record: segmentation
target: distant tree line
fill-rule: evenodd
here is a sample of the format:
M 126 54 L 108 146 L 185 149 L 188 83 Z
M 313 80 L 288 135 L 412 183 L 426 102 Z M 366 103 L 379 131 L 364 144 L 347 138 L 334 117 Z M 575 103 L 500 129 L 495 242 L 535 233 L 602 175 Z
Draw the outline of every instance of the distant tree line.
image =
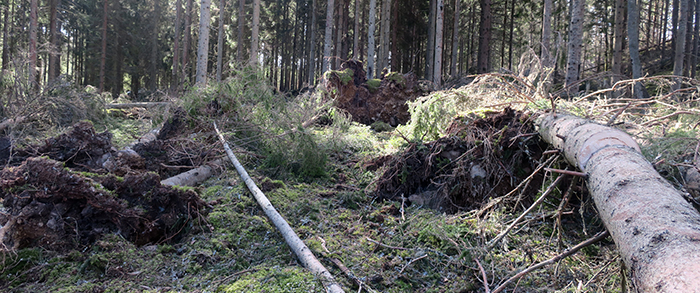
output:
M 3 76 L 28 79 L 36 89 L 49 87 L 58 79 L 80 85 L 91 85 L 116 95 L 129 91 L 138 95 L 137 89 L 175 91 L 212 79 L 221 80 L 232 74 L 232 68 L 251 65 L 261 68 L 274 86 L 281 91 L 295 91 L 318 82 L 323 70 L 338 68 L 343 61 L 353 58 L 363 61 L 368 69 L 368 77 L 379 77 L 383 71 L 412 72 L 437 84 L 465 75 L 499 70 L 515 71 L 524 53 L 535 52 L 543 64 L 554 69 L 553 80 L 570 86 L 583 78 L 605 72 L 613 76 L 608 82 L 662 72 L 696 77 L 700 18 L 700 0 L 369 0 L 28 0 L 0 0 Z

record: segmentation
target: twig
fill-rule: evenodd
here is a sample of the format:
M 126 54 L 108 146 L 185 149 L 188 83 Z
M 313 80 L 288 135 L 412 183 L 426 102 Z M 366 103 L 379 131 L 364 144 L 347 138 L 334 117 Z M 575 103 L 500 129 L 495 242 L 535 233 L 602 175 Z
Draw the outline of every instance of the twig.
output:
M 632 102 L 631 101 L 623 107 L 620 108 L 608 121 L 606 125 L 607 126 L 611 126 L 620 114 L 622 114 L 625 110 L 631 106 Z
M 428 256 L 428 254 L 425 254 L 421 256 L 413 259 L 410 261 L 405 265 L 402 268 L 399 272 L 399 274 L 402 274 L 405 269 L 414 262 L 424 258 Z
M 538 269 L 545 266 L 559 261 L 562 259 L 574 254 L 582 248 L 602 240 L 609 236 L 609 232 L 607 231 L 600 232 L 593 237 L 583 242 L 582 242 L 561 254 L 532 266 L 524 270 L 510 278 L 497 287 L 492 293 L 498 293 L 504 290 L 506 286 L 516 280 L 521 278 L 530 272 Z
M 373 289 L 368 285 L 361 280 L 354 274 L 338 259 L 330 256 L 331 253 L 326 246 L 326 241 L 322 237 L 318 236 L 317 237 L 321 242 L 321 246 L 326 251 L 321 253 L 327 258 L 337 267 L 349 278 L 361 289 L 357 291 L 359 292 L 364 287 L 366 291 L 373 292 L 378 292 Z
M 671 114 L 660 117 L 640 124 L 640 126 L 647 126 L 653 123 L 675 116 L 683 114 L 692 115 L 697 115 L 697 113 L 695 113 L 688 111 L 678 111 Z
M 545 168 L 545 171 L 553 172 L 556 173 L 563 174 L 580 177 L 587 178 L 588 175 L 585 173 L 576 171 L 559 169 L 549 168 Z
M 489 287 L 488 284 L 487 276 L 483 267 L 480 263 L 478 259 L 478 258 L 473 259 L 475 260 L 478 266 L 480 271 L 482 274 L 482 278 L 483 278 L 482 282 L 484 286 L 485 290 L 486 293 L 490 293 L 491 292 Z
M 397 247 L 384 244 L 372 239 L 368 237 L 366 237 L 367 240 L 371 242 L 384 247 L 387 248 L 399 250 L 409 250 L 411 249 L 401 247 Z
M 498 235 L 492 240 L 487 243 L 487 249 L 489 250 L 491 249 L 517 225 L 519 221 L 523 218 L 545 199 L 555 188 L 564 177 L 565 176 L 559 176 L 535 202 L 525 211 L 505 230 Z

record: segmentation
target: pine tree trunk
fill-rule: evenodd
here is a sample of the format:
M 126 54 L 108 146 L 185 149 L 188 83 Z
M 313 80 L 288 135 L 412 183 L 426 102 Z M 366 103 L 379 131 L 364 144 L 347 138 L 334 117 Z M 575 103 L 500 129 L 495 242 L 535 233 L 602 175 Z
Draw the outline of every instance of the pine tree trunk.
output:
M 225 0 L 220 0 L 219 9 L 219 24 L 218 28 L 217 49 L 217 73 L 216 77 L 218 82 L 222 82 L 223 60 L 223 40 L 224 20 Z
M 251 44 L 250 59 L 250 64 L 255 66 L 258 64 L 259 32 L 260 10 L 260 0 L 253 0 L 253 13 L 251 34 L 252 34 L 251 38 L 252 42 Z
M 49 63 L 49 67 L 48 82 L 50 83 L 56 79 L 60 74 L 60 47 L 58 39 L 58 29 L 57 12 L 57 8 L 60 4 L 60 0 L 50 0 L 50 21 L 49 28 L 50 40 Z
M 697 63 L 699 50 L 700 40 L 700 1 L 695 0 L 695 18 L 696 20 L 694 28 L 693 48 L 693 52 L 691 61 L 690 65 L 691 69 L 690 73 L 692 78 L 696 78 L 697 68 Z
M 491 0 L 480 0 L 481 12 L 481 16 L 479 32 L 479 42 L 477 66 L 477 73 L 487 73 L 490 69 L 490 45 L 492 29 L 492 23 Z
M 687 29 L 686 27 L 687 23 L 686 21 L 679 21 L 674 38 L 676 44 L 674 56 L 674 61 L 673 74 L 681 77 L 683 70 L 684 56 L 685 48 L 685 44 Z M 688 0 L 680 0 L 679 15 L 680 20 L 686 20 L 688 13 Z M 676 80 L 676 82 L 672 85 L 672 89 L 675 90 L 680 88 L 680 80 Z
M 101 57 L 100 62 L 99 85 L 99 91 L 102 92 L 104 91 L 105 75 L 106 51 L 107 45 L 107 26 L 108 2 L 107 0 L 103 0 L 103 17 L 102 34 Z
M 458 57 L 459 43 L 459 36 L 460 28 L 459 30 L 460 16 L 460 6 L 461 0 L 454 0 L 454 6 L 453 29 L 452 43 L 451 58 L 450 76 L 454 78 L 458 75 L 457 70 Z
M 183 47 L 182 65 L 182 69 L 183 77 L 184 81 L 188 81 L 191 77 L 188 72 L 189 72 L 189 60 L 191 40 L 191 25 L 193 0 L 187 0 L 186 10 L 185 17 L 185 29 Z
M 637 4 L 637 0 L 628 0 L 628 22 L 627 26 L 628 30 L 629 48 L 633 78 L 638 78 L 642 77 L 641 61 L 639 51 L 639 8 Z M 633 87 L 633 97 L 639 99 L 643 98 L 641 82 L 636 82 Z
M 375 62 L 374 64 L 375 58 L 375 32 L 376 10 L 376 0 L 369 0 L 370 2 L 368 28 L 368 46 L 367 65 L 367 78 L 370 79 L 374 78 Z
M 244 22 L 245 8 L 244 10 L 245 4 L 245 0 L 239 0 L 238 20 L 238 24 L 237 47 L 237 62 L 240 64 L 244 63 L 243 62 L 243 38 Z
M 308 57 L 308 80 L 309 86 L 315 86 L 315 57 L 316 39 L 316 35 L 315 37 L 317 27 L 316 18 L 316 6 L 317 0 L 312 0 L 311 18 L 310 29 L 309 28 L 310 33 L 308 49 L 309 54 Z
M 148 62 L 149 66 L 149 77 L 147 86 L 150 91 L 155 91 L 157 87 L 157 76 L 158 72 L 157 68 L 158 52 L 159 19 L 160 17 L 160 0 L 154 0 L 154 7 L 152 19 L 152 32 L 150 35 L 151 38 L 150 43 L 151 50 L 150 59 Z
M 38 17 L 37 13 L 38 9 L 38 0 L 31 0 L 30 5 L 30 12 L 29 45 L 29 70 L 28 74 L 29 78 L 29 82 L 32 88 L 38 88 L 38 83 L 36 83 L 37 74 L 36 70 L 37 64 L 37 41 L 38 21 Z
M 382 70 L 388 66 L 388 62 L 389 56 L 388 57 L 389 47 L 389 40 L 390 18 L 390 4 L 391 0 L 383 0 L 381 9 L 380 30 L 380 38 L 379 53 L 377 57 L 377 61 L 376 76 L 380 76 Z
M 353 59 L 355 60 L 359 60 L 360 56 L 359 55 L 359 32 L 360 28 L 359 24 L 360 14 L 359 8 L 360 10 L 360 6 L 359 4 L 361 0 L 354 0 L 354 14 L 353 45 Z
M 8 70 L 9 58 L 10 54 L 9 53 L 9 46 L 10 42 L 9 37 L 9 27 L 10 23 L 9 20 L 10 13 L 9 13 L 11 5 L 9 3 L 7 6 L 3 6 L 4 17 L 3 18 L 3 29 L 2 62 L 2 70 Z
M 179 55 L 180 51 L 179 44 L 181 33 L 181 29 L 180 27 L 182 15 L 182 0 L 176 0 L 176 13 L 174 34 L 173 47 L 172 74 L 171 91 L 174 94 L 177 90 L 179 86 L 180 82 L 179 77 L 179 61 L 180 63 Z
M 334 17 L 333 19 L 334 11 L 334 0 L 328 0 L 327 4 L 326 23 L 324 40 L 323 63 L 322 71 L 324 73 L 330 69 L 332 43 L 333 29 Z
M 686 38 L 685 55 L 683 75 L 689 77 L 691 69 L 690 65 L 692 56 L 693 40 L 693 22 L 695 2 L 694 0 L 688 0 L 688 14 L 686 20 L 687 20 L 686 27 L 687 31 L 686 34 Z
M 567 59 L 567 68 L 565 80 L 565 86 L 569 86 L 575 83 L 579 77 L 579 69 L 581 62 L 581 53 L 583 45 L 582 39 L 583 33 L 583 25 L 585 10 L 585 0 L 572 0 L 571 9 L 571 19 L 569 27 L 569 37 Z
M 673 51 L 674 49 L 674 59 L 675 57 L 675 51 L 677 44 L 678 29 L 679 23 L 679 12 L 680 0 L 673 0 L 672 7 L 672 29 L 671 27 L 672 32 L 672 36 L 671 41 L 672 39 L 671 47 Z M 687 0 L 683 0 L 681 1 L 685 1 Z
M 613 48 L 612 71 L 613 74 L 612 79 L 612 83 L 614 84 L 620 80 L 621 76 L 623 45 L 625 36 L 623 32 L 624 32 L 625 23 L 624 18 L 625 4 L 626 0 L 615 0 L 615 13 L 614 20 L 613 43 Z
M 440 87 L 442 79 L 442 61 L 443 39 L 444 8 L 444 4 L 443 0 L 437 0 L 436 20 L 435 37 L 435 52 L 433 80 L 436 86 Z
M 209 42 L 210 18 L 210 10 L 211 0 L 202 0 L 200 6 L 200 13 L 199 34 L 197 56 L 196 72 L 195 85 L 199 87 L 203 87 L 206 85 Z
M 430 0 L 430 5 L 428 27 L 428 37 L 426 51 L 425 77 L 425 79 L 432 81 L 433 80 L 434 66 L 435 54 L 434 56 L 435 42 L 435 30 L 436 12 L 437 0 Z
M 639 147 L 632 137 L 619 130 L 596 124 L 587 120 L 559 114 L 547 114 L 538 118 L 539 132 L 543 139 L 562 151 L 568 162 L 587 174 L 587 185 L 599 215 L 613 239 L 631 275 L 637 292 L 697 292 L 700 284 L 700 213 L 669 183 L 665 180 L 641 154 Z

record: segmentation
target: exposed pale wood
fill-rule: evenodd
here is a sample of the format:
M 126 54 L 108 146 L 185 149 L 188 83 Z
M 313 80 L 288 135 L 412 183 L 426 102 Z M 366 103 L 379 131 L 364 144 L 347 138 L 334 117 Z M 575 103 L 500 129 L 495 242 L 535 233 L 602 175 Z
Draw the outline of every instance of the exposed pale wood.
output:
M 227 154 L 240 176 L 247 186 L 262 209 L 270 220 L 280 232 L 291 249 L 303 265 L 307 269 L 320 278 L 326 288 L 327 292 L 344 292 L 343 290 L 330 273 L 318 260 L 304 243 L 298 236 L 284 218 L 277 211 L 265 195 L 256 185 L 245 169 L 239 162 L 217 127 L 216 123 L 214 123 L 215 130 Z
M 170 177 L 161 181 L 161 185 L 172 186 L 194 186 L 206 180 L 213 175 L 216 167 L 223 165 L 223 161 L 219 159 L 207 164 L 180 174 Z
M 153 107 L 169 105 L 171 103 L 169 102 L 138 102 L 134 103 L 129 103 L 111 104 L 107 104 L 106 107 L 108 109 L 127 109 L 136 107 L 145 108 L 153 108 Z
M 669 183 L 659 175 L 652 165 L 641 155 L 639 147 L 632 137 L 622 131 L 594 123 L 588 120 L 561 114 L 554 115 L 550 113 L 539 117 L 537 122 L 543 139 L 562 151 L 567 160 L 587 174 L 587 185 L 595 203 L 601 219 L 612 236 L 626 265 L 630 270 L 632 279 L 638 292 L 696 292 L 700 285 L 700 213 Z

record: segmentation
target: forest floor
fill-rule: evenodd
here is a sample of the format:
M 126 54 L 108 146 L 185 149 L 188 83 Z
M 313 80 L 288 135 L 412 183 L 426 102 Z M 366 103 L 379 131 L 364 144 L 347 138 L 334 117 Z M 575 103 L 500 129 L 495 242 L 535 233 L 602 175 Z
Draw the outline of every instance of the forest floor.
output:
M 32 135 L 23 141 L 14 136 L 0 140 L 0 158 L 5 166 L 0 175 L 2 189 L 0 287 L 2 292 L 325 292 L 321 281 L 303 268 L 253 198 L 230 163 L 214 165 L 217 174 L 195 187 L 169 187 L 160 185 L 160 180 L 219 159 L 227 160 L 211 123 L 215 121 L 261 190 L 346 291 L 391 292 L 487 292 L 525 268 L 555 256 L 604 230 L 583 180 L 544 170 L 571 168 L 538 136 L 532 119 L 553 104 L 549 99 L 536 98 L 535 88 L 520 77 L 491 75 L 478 77 L 465 87 L 429 93 L 415 81 L 388 76 L 373 87 L 358 79 L 352 91 L 367 91 L 367 96 L 400 92 L 410 95 L 405 81 L 413 83 L 407 108 L 379 107 L 377 112 L 359 115 L 365 124 L 351 121 L 338 96 L 338 84 L 296 97 L 276 95 L 255 73 L 239 72 L 239 79 L 173 100 L 174 107 L 110 111 L 91 122 L 67 123 L 47 131 L 34 126 L 23 131 Z M 645 156 L 694 202 L 699 189 L 691 179 L 698 156 L 697 96 L 687 95 L 680 102 L 660 95 L 644 101 L 597 98 L 555 101 L 558 108 L 602 121 L 623 121 L 616 125 L 634 134 L 643 147 Z M 623 292 L 627 283 L 615 244 L 608 238 L 554 264 L 535 271 L 506 287 L 509 292 Z M 556 181 L 552 193 L 499 242 L 489 243 Z M 375 100 L 345 100 L 346 106 L 366 107 Z M 154 126 L 161 127 L 157 136 L 135 142 Z

